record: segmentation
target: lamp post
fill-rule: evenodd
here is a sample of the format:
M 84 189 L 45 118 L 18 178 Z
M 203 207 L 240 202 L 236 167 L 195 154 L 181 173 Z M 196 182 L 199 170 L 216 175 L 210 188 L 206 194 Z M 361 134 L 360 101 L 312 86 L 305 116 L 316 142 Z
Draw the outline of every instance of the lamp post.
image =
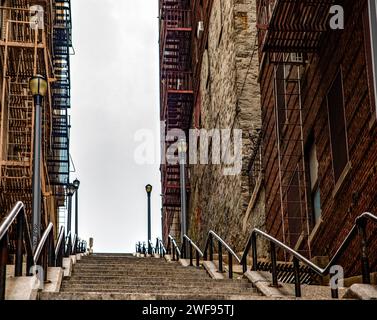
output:
M 80 181 L 76 178 L 73 182 L 73 186 L 75 187 L 75 233 L 78 237 L 78 190 L 80 185 Z
M 41 155 L 42 133 L 41 127 L 42 123 L 41 119 L 43 99 L 47 92 L 48 85 L 46 79 L 40 75 L 34 75 L 29 82 L 29 87 L 34 99 L 34 105 L 35 109 L 34 116 L 34 138 L 33 136 L 34 144 L 33 161 L 32 184 L 32 221 L 33 225 L 32 232 L 32 240 L 33 250 L 35 250 L 39 241 L 41 233 L 41 164 Z
M 150 245 L 151 237 L 151 199 L 152 185 L 148 184 L 145 188 L 147 193 L 148 203 L 148 254 L 151 254 L 151 249 Z
M 72 197 L 76 190 L 75 186 L 73 184 L 69 183 L 66 187 L 68 198 L 68 211 L 67 228 L 67 235 L 71 230 L 71 223 L 72 205 Z

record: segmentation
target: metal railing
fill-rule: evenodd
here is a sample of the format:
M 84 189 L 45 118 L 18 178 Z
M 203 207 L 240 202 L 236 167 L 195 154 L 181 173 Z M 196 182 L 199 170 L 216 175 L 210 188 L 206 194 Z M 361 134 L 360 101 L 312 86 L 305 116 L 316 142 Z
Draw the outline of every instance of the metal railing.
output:
M 34 254 L 34 264 L 42 267 L 44 272 L 43 273 L 44 281 L 47 281 L 48 267 L 55 267 L 55 259 L 54 236 L 54 228 L 52 223 L 49 223 L 41 238 L 37 247 Z
M 65 241 L 64 243 L 65 237 L 65 229 L 63 225 L 60 229 L 55 250 L 55 266 L 58 267 L 63 267 L 63 258 L 65 255 Z
M 168 237 L 168 244 L 166 249 L 168 254 L 172 255 L 172 260 L 175 261 L 180 259 L 181 255 L 181 251 L 174 238 L 170 235 Z
M 189 251 L 190 266 L 193 266 L 193 249 L 195 250 L 195 254 L 196 266 L 199 267 L 200 265 L 200 257 L 203 257 L 204 255 L 203 253 L 197 245 L 186 235 L 184 235 L 183 240 L 182 249 L 182 253 L 184 258 L 187 258 L 187 254 L 186 249 L 187 249 L 187 245 L 188 243 Z
M 352 240 L 359 234 L 361 237 L 361 252 L 360 257 L 361 259 L 363 283 L 370 284 L 370 275 L 369 262 L 367 254 L 367 242 L 366 227 L 368 220 L 377 223 L 377 216 L 367 212 L 356 218 L 354 225 L 337 251 L 331 260 L 325 268 L 321 268 L 288 246 L 273 237 L 262 231 L 257 229 L 253 230 L 247 243 L 241 262 L 243 266 L 243 271 L 246 272 L 247 268 L 247 257 L 251 247 L 252 251 L 252 257 L 253 263 L 252 270 L 257 271 L 258 269 L 258 259 L 257 252 L 256 237 L 260 236 L 270 241 L 271 248 L 270 249 L 272 268 L 271 267 L 272 281 L 272 286 L 278 286 L 276 264 L 276 246 L 293 256 L 293 262 L 295 278 L 295 291 L 296 297 L 301 297 L 300 270 L 300 262 L 307 266 L 316 273 L 321 276 L 329 275 L 331 269 L 346 250 Z M 338 288 L 331 288 L 331 292 L 332 298 L 338 298 Z
M 160 256 L 160 257 L 164 257 L 166 255 L 167 251 L 165 248 L 163 243 L 161 239 L 159 238 L 157 238 L 156 241 L 156 246 L 157 254 L 161 255 Z
M 0 225 L 0 300 L 5 300 L 5 294 L 6 268 L 8 257 L 8 244 L 10 229 L 12 225 L 16 223 L 16 244 L 15 267 L 15 277 L 22 277 L 23 256 L 24 249 L 26 253 L 26 274 L 30 276 L 30 270 L 34 263 L 33 258 L 33 253 L 31 237 L 30 235 L 25 208 L 23 202 L 18 202 L 4 219 Z
M 219 263 L 218 270 L 219 272 L 223 272 L 223 255 L 222 257 L 223 247 L 228 253 L 228 274 L 230 279 L 233 278 L 233 256 L 239 264 L 241 261 L 239 257 L 237 255 L 224 240 L 213 231 L 211 230 L 209 233 L 206 243 L 205 249 L 204 252 L 204 259 L 208 261 L 208 249 L 209 251 L 209 261 L 213 261 L 213 258 L 214 238 L 217 240 L 218 244 L 218 255 Z
M 18 201 L 13 208 L 5 217 L 0 224 L 0 300 L 5 300 L 6 270 L 6 266 L 8 262 L 8 258 L 10 237 L 10 233 L 16 237 L 15 254 L 15 277 L 21 277 L 23 274 L 23 259 L 24 251 L 26 254 L 26 276 L 32 276 L 32 266 L 42 266 L 44 281 L 47 281 L 48 271 L 48 267 L 62 267 L 63 263 L 63 257 L 72 254 L 85 252 L 86 248 L 86 242 L 79 240 L 77 236 L 74 237 L 74 244 L 72 249 L 71 237 L 70 232 L 65 243 L 65 229 L 61 226 L 57 239 L 56 246 L 54 246 L 54 227 L 52 223 L 49 223 L 33 253 L 32 243 L 24 204 Z M 15 232 L 11 227 L 16 224 Z
M 186 248 L 188 243 L 189 249 L 190 265 L 193 265 L 193 248 L 196 252 L 196 265 L 200 266 L 200 257 L 208 261 L 214 261 L 214 239 L 218 244 L 218 272 L 224 272 L 223 263 L 223 250 L 228 251 L 228 274 L 229 278 L 233 278 L 233 258 L 243 267 L 243 273 L 247 272 L 247 259 L 251 248 L 252 254 L 252 264 L 251 271 L 259 271 L 257 244 L 257 236 L 265 239 L 270 242 L 270 254 L 271 266 L 270 270 L 272 278 L 272 286 L 278 287 L 278 281 L 277 258 L 276 250 L 279 248 L 293 257 L 293 267 L 295 290 L 296 297 L 301 297 L 300 263 L 307 266 L 309 270 L 322 277 L 324 276 L 331 275 L 331 269 L 343 254 L 354 238 L 358 235 L 361 237 L 360 256 L 362 269 L 361 271 L 364 284 L 371 284 L 369 260 L 367 255 L 368 249 L 368 244 L 366 231 L 367 221 L 377 223 L 377 217 L 369 212 L 365 212 L 356 218 L 354 225 L 337 251 L 325 268 L 321 268 L 306 258 L 296 251 L 265 232 L 258 229 L 253 229 L 245 247 L 243 255 L 240 259 L 226 242 L 212 230 L 209 232 L 205 247 L 204 254 L 186 234 L 184 238 L 181 252 L 173 237 L 169 234 L 167 252 L 173 255 L 172 261 L 178 260 L 180 257 L 187 258 Z M 331 288 L 331 294 L 332 298 L 339 298 L 338 288 Z

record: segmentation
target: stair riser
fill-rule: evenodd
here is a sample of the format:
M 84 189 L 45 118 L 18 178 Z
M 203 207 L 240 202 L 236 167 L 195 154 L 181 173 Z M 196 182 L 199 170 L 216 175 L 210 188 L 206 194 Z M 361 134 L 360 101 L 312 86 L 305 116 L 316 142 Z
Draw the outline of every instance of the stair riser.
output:
M 72 278 L 69 280 L 69 284 L 101 284 L 105 283 L 110 284 L 124 284 L 128 283 L 134 285 L 141 284 L 164 284 L 175 283 L 181 285 L 183 284 L 198 285 L 198 286 L 207 284 L 214 285 L 224 285 L 228 284 L 237 285 L 245 285 L 249 284 L 247 280 L 245 281 L 228 281 L 220 280 L 215 282 L 210 279 L 184 279 L 184 281 L 180 280 L 163 279 L 154 281 L 149 279 L 141 279 L 137 280 L 120 278 L 121 279 L 102 279 L 104 278 L 98 279 L 95 278 L 91 279 L 80 279 Z
M 203 273 L 187 272 L 178 272 L 180 271 L 172 272 L 167 271 L 155 272 L 145 272 L 117 270 L 78 270 L 74 269 L 72 274 L 76 275 L 93 274 L 93 276 L 104 276 L 111 275 L 135 277 L 148 276 L 149 278 L 154 277 L 158 278 L 159 277 L 181 277 L 179 278 L 186 277 L 200 277 L 209 278 L 208 274 Z
M 66 290 L 62 290 L 62 292 L 70 292 L 81 293 L 89 292 L 112 293 L 134 293 L 157 294 L 167 293 L 184 294 L 199 294 L 204 292 L 200 289 L 191 289 L 193 290 L 188 289 L 184 290 L 176 288 L 171 289 L 157 289 L 151 290 L 129 289 L 104 289 L 100 290 L 94 289 L 85 289 L 78 290 L 72 289 Z M 211 290 L 211 294 L 244 294 L 247 292 L 244 290 L 232 290 Z M 256 294 L 251 289 L 247 294 Z
M 201 294 L 153 294 L 111 294 L 101 293 L 97 294 L 63 293 L 58 294 L 41 294 L 40 300 L 190 300 L 194 301 L 217 300 L 265 300 L 264 297 L 253 296 L 248 294 L 233 295 L 219 294 L 207 294 L 209 295 Z
M 113 284 L 114 285 L 108 284 L 68 284 L 61 287 L 67 289 L 99 289 L 97 290 L 106 289 L 130 289 L 134 288 L 141 289 L 151 290 L 155 288 L 161 289 L 172 288 L 176 288 L 184 290 L 186 289 L 199 289 L 204 290 L 208 289 L 209 290 L 216 289 L 220 290 L 225 289 L 223 290 L 232 289 L 252 289 L 252 286 L 247 284 L 243 285 L 236 285 L 238 284 L 232 285 L 201 285 L 203 286 L 186 284 L 185 285 L 175 284 L 147 285 L 141 284 L 137 285 L 133 284 L 117 284 L 119 285 Z

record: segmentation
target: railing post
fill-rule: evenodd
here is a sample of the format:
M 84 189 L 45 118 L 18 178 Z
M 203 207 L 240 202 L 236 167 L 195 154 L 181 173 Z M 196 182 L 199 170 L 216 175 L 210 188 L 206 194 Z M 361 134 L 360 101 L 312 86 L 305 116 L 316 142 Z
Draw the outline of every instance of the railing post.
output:
M 200 258 L 199 253 L 200 252 L 196 251 L 196 266 L 199 267 L 200 265 Z
M 46 245 L 43 250 L 42 257 L 42 262 L 43 274 L 44 278 L 43 281 L 47 282 L 48 265 L 48 255 Z
M 55 263 L 55 258 L 54 243 L 53 232 L 51 232 L 49 236 L 48 244 L 48 265 L 49 267 L 53 267 Z
M 252 269 L 253 271 L 257 271 L 258 265 L 257 247 L 257 243 L 256 234 L 254 233 L 251 238 L 252 252 L 252 258 L 253 262 Z
M 210 235 L 209 242 L 209 260 L 212 261 L 213 261 L 213 240 L 212 235 Z
M 231 253 L 229 251 L 228 254 L 228 267 L 229 275 L 229 279 L 232 279 L 233 277 L 233 257 Z
M 0 300 L 4 300 L 5 298 L 5 288 L 6 274 L 7 254 L 7 232 L 4 237 L 0 241 Z
M 16 249 L 15 266 L 15 277 L 21 277 L 22 275 L 23 255 L 23 233 L 24 215 L 22 211 L 17 217 L 17 245 Z
M 293 259 L 294 274 L 295 280 L 295 291 L 296 297 L 301 297 L 301 291 L 300 276 L 299 261 L 295 256 Z
M 219 268 L 219 272 L 222 273 L 223 271 L 223 266 L 222 251 L 222 244 L 219 240 L 218 242 L 218 252 Z
M 190 240 L 189 245 L 189 252 L 190 262 L 190 266 L 193 266 L 193 259 L 192 244 Z
M 31 269 L 34 264 L 33 256 L 32 254 L 28 254 L 26 258 L 26 275 L 28 276 L 32 276 L 32 274 Z
M 186 259 L 186 239 L 187 238 L 183 237 L 182 244 L 182 252 L 181 252 L 183 260 L 184 259 Z
M 278 287 L 277 270 L 276 254 L 276 250 L 275 245 L 272 241 L 270 244 L 270 251 L 272 268 L 271 273 L 272 271 L 272 286 L 277 287 Z
M 368 254 L 367 243 L 366 226 L 366 222 L 364 221 L 359 221 L 358 225 L 358 229 L 361 240 L 361 259 L 362 275 L 363 283 L 365 284 L 369 284 L 371 283 L 370 276 L 370 272 Z
M 242 267 L 243 273 L 246 273 L 247 271 L 247 255 L 244 260 L 242 262 Z

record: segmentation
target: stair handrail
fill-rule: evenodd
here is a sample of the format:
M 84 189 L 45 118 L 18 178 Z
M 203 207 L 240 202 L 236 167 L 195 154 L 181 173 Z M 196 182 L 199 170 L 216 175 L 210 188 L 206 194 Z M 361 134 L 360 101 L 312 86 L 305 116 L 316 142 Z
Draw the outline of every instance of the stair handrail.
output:
M 300 268 L 300 262 L 304 264 L 315 273 L 321 276 L 332 275 L 331 268 L 345 251 L 347 247 L 358 233 L 361 237 L 361 252 L 362 278 L 364 284 L 370 284 L 370 277 L 369 260 L 367 254 L 367 241 L 366 228 L 368 220 L 377 224 L 377 217 L 369 212 L 365 212 L 357 217 L 352 228 L 330 261 L 325 268 L 321 268 L 298 252 L 269 234 L 257 228 L 253 229 L 250 235 L 241 258 L 237 255 L 223 239 L 212 230 L 209 231 L 203 256 L 204 260 L 208 260 L 208 250 L 209 252 L 209 260 L 213 262 L 213 238 L 217 239 L 219 246 L 218 254 L 219 258 L 219 272 L 223 272 L 222 251 L 223 246 L 228 252 L 228 264 L 229 278 L 232 278 L 233 272 L 233 265 L 232 261 L 233 256 L 243 268 L 244 274 L 247 270 L 247 259 L 251 247 L 252 251 L 252 257 L 253 263 L 252 268 L 253 272 L 258 270 L 258 259 L 257 252 L 256 237 L 260 236 L 270 241 L 271 248 L 270 250 L 272 281 L 272 285 L 276 287 L 278 286 L 276 247 L 280 248 L 293 256 L 293 263 L 295 283 L 295 291 L 296 297 L 301 297 Z M 171 254 L 171 243 L 173 243 L 175 249 L 179 249 L 173 237 L 169 234 L 167 252 Z M 198 254 L 201 252 L 197 245 L 185 234 L 182 241 L 188 241 Z M 339 298 L 338 288 L 331 288 L 331 294 L 332 298 Z M 187 257 L 185 250 L 185 245 L 182 245 L 182 253 L 177 256 Z M 174 251 L 173 249 L 173 261 L 175 260 Z
M 74 234 L 74 235 L 72 243 L 72 255 L 75 255 L 77 251 L 77 244 L 78 238 L 77 234 Z
M 300 271 L 299 266 L 300 262 L 304 264 L 319 275 L 322 276 L 330 275 L 331 268 L 343 253 L 358 232 L 361 236 L 361 251 L 362 273 L 363 283 L 370 284 L 370 278 L 369 263 L 367 255 L 367 246 L 366 225 L 368 220 L 377 223 L 377 217 L 369 212 L 365 212 L 357 217 L 353 226 L 333 257 L 325 268 L 321 268 L 306 258 L 296 251 L 270 235 L 256 228 L 252 230 L 251 234 L 248 240 L 242 257 L 240 263 L 243 267 L 243 271 L 247 272 L 247 257 L 251 247 L 253 263 L 252 270 L 257 272 L 258 266 L 258 261 L 256 240 L 256 236 L 258 235 L 270 241 L 270 251 L 272 267 L 271 269 L 272 277 L 272 285 L 277 287 L 278 285 L 276 262 L 276 246 L 291 254 L 293 257 L 293 263 L 295 279 L 295 291 L 296 297 L 301 297 Z M 339 298 L 338 288 L 331 288 L 331 294 L 332 298 Z
M 63 259 L 65 252 L 65 227 L 63 226 L 61 226 L 59 232 L 55 249 L 55 266 L 58 267 L 62 267 L 63 265 Z
M 148 240 L 149 248 L 150 248 L 150 252 L 147 253 L 151 254 L 155 254 L 156 253 L 155 246 L 154 248 L 153 244 L 151 240 Z
M 137 253 L 142 253 L 141 247 L 142 249 L 141 244 L 141 242 L 140 241 L 135 244 L 136 252 Z
M 72 251 L 72 240 L 71 231 L 69 231 L 66 237 L 65 242 L 66 246 L 65 251 L 65 257 L 69 257 L 71 255 Z
M 218 235 L 212 230 L 210 230 L 207 239 L 204 251 L 204 259 L 208 261 L 208 250 L 209 252 L 209 261 L 213 261 L 213 246 L 214 246 L 213 242 L 214 238 L 218 241 L 218 256 L 219 262 L 218 271 L 222 273 L 223 271 L 224 273 L 223 266 L 223 262 L 222 251 L 223 247 L 225 248 L 228 253 L 228 275 L 231 280 L 233 277 L 233 259 L 234 257 L 239 264 L 241 260 L 238 256 L 228 244 Z
M 156 248 L 157 252 L 159 255 L 164 257 L 167 252 L 164 245 L 162 240 L 158 237 L 156 239 Z
M 174 261 L 179 260 L 181 256 L 181 252 L 178 245 L 177 244 L 173 236 L 169 235 L 168 238 L 167 252 L 172 255 L 172 260 Z M 174 246 L 173 247 L 173 248 L 170 247 Z M 176 258 L 177 255 L 177 260 Z
M 184 258 L 187 258 L 186 247 L 187 249 L 187 243 L 188 241 L 189 249 L 189 254 L 190 266 L 193 266 L 193 247 L 195 250 L 196 266 L 199 267 L 200 265 L 200 257 L 203 257 L 204 255 L 203 253 L 197 245 L 185 234 L 183 237 L 183 239 L 182 250 Z
M 50 222 L 43 234 L 36 248 L 34 255 L 34 265 L 43 267 L 43 273 L 44 281 L 47 281 L 48 267 L 55 267 L 55 259 L 54 236 L 54 228 L 53 223 Z
M 15 277 L 22 277 L 23 259 L 23 247 L 25 247 L 26 256 L 26 274 L 30 275 L 31 268 L 34 262 L 33 259 L 33 249 L 24 203 L 19 201 L 15 205 L 3 219 L 0 224 L 0 300 L 5 300 L 5 294 L 6 268 L 7 261 L 8 241 L 9 229 L 16 222 L 16 234 L 17 242 L 16 246 L 15 269 Z

